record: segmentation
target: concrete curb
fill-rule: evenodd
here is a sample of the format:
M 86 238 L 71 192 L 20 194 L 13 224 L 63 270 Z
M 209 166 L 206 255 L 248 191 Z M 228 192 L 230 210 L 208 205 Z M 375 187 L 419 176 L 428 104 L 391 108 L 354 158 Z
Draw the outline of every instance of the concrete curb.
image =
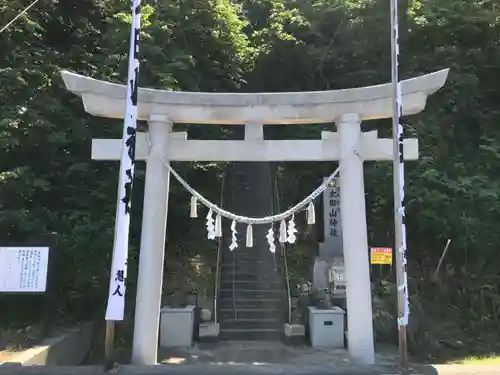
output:
M 24 367 L 20 365 L 10 365 L 0 365 L 0 374 L 3 375 L 102 375 L 107 374 L 102 366 L 32 366 Z
M 500 365 L 475 365 L 471 364 L 467 365 L 461 364 L 451 364 L 449 365 L 431 365 L 426 367 L 431 367 L 435 369 L 435 373 L 442 375 L 461 375 L 484 374 L 500 374 Z
M 398 375 L 402 374 L 411 375 L 500 375 L 500 365 L 420 365 L 412 367 L 408 372 L 401 372 L 398 368 L 391 366 L 337 366 L 333 367 L 317 366 L 304 366 L 273 364 L 254 365 L 244 364 L 209 364 L 175 365 L 139 366 L 127 365 L 119 366 L 107 373 L 102 366 L 35 366 L 24 367 L 19 364 L 11 364 L 0 365 L 0 375 L 112 375 L 190 375 L 194 374 L 213 375 L 301 375 Z
M 337 367 L 282 365 L 274 364 L 258 365 L 236 364 L 204 364 L 201 372 L 205 375 L 221 375 L 225 374 L 230 375 L 234 374 L 243 375 L 273 374 L 294 375 L 397 375 L 402 374 L 401 370 L 393 366 L 335 366 Z M 477 374 L 500 375 L 500 366 L 484 365 L 419 365 L 412 368 L 403 374 L 424 375 L 470 375 Z M 182 375 L 195 374 L 200 372 L 200 365 L 168 365 L 146 366 L 130 366 L 121 366 L 111 372 L 115 374 L 124 375 L 158 375 L 162 374 L 175 375 Z
M 324 366 L 302 366 L 273 364 L 259 365 L 237 364 L 209 364 L 205 364 L 201 369 L 199 365 L 176 365 L 140 366 L 122 366 L 113 371 L 117 375 L 160 375 L 164 374 L 173 375 L 184 375 L 200 373 L 204 375 L 274 375 L 280 374 L 287 375 L 355 375 L 398 374 L 398 372 L 388 367 L 377 366 L 369 367 L 356 367 L 352 366 L 332 367 L 328 368 Z
M 78 327 L 69 330 L 55 337 L 47 338 L 39 345 L 21 352 L 8 359 L 6 362 L 0 363 L 0 374 L 5 367 L 13 368 L 20 366 L 36 366 L 79 365 L 83 361 L 90 347 L 93 328 L 93 323 L 84 323 Z
M 267 374 L 272 375 L 276 374 L 291 375 L 388 375 L 399 375 L 403 373 L 398 369 L 390 366 L 367 366 L 363 367 L 347 366 L 333 367 L 329 368 L 317 366 L 301 366 L 272 364 L 267 365 L 225 364 L 196 364 L 190 365 L 120 366 L 106 373 L 102 366 L 37 366 L 23 367 L 19 365 L 0 366 L 0 375 L 102 375 L 106 374 L 131 375 L 189 375 L 193 374 L 214 375 L 262 375 Z M 500 375 L 500 366 L 484 365 L 418 365 L 403 374 L 419 375 L 471 375 L 475 374 L 488 375 Z

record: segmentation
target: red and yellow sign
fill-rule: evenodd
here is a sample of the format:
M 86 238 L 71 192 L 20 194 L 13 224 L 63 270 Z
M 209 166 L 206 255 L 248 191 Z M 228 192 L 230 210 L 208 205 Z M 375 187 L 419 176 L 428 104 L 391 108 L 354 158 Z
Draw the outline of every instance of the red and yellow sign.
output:
M 371 264 L 385 264 L 392 265 L 392 248 L 371 248 Z

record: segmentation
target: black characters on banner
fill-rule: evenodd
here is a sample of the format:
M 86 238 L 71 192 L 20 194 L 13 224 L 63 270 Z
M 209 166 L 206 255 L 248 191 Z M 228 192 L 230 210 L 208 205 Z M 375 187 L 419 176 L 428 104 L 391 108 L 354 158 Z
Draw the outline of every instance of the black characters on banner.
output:
M 399 22 L 398 11 L 399 7 L 398 0 L 393 0 L 392 6 L 394 10 L 393 14 L 394 18 L 392 21 L 394 28 L 394 38 L 393 45 L 395 49 L 395 59 L 393 69 L 394 79 L 396 86 L 396 96 L 395 101 L 396 110 L 397 130 L 398 160 L 399 164 L 397 177 L 398 181 L 400 203 L 398 208 L 401 221 L 401 234 L 400 243 L 396 243 L 398 254 L 402 259 L 402 267 L 403 275 L 402 280 L 398 280 L 398 289 L 403 291 L 404 309 L 403 316 L 397 320 L 399 325 L 407 325 L 409 316 L 409 307 L 407 281 L 407 254 L 405 214 L 405 203 L 404 199 L 405 195 L 404 188 L 405 183 L 404 178 L 404 153 L 403 149 L 404 143 L 404 129 L 400 122 L 402 111 L 402 100 L 401 85 L 398 78 L 399 58 Z
M 106 314 L 106 320 L 123 320 L 125 304 L 127 269 L 128 249 L 131 203 L 132 192 L 134 176 L 138 102 L 139 47 L 141 9 L 139 0 L 132 0 L 132 25 L 130 35 L 130 42 L 127 86 L 126 105 L 124 118 L 123 139 L 123 149 L 121 160 L 118 195 L 117 214 L 115 226 L 115 238 L 108 299 Z

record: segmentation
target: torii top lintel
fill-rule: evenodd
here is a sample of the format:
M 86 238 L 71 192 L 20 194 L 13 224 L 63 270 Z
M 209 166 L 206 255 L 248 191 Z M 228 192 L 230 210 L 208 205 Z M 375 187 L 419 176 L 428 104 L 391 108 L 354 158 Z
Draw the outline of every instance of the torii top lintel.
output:
M 153 115 L 166 115 L 173 123 L 228 124 L 243 124 L 253 122 L 265 124 L 292 124 L 325 123 L 333 122 L 345 114 L 356 113 L 363 120 L 386 118 L 391 118 L 393 105 L 391 83 L 379 85 L 339 90 L 303 92 L 269 93 L 212 93 L 182 92 L 139 88 L 138 99 L 138 119 L 147 120 Z M 85 109 L 91 115 L 110 118 L 124 118 L 126 86 L 90 78 L 67 71 L 60 71 L 67 89 L 82 98 Z M 441 88 L 445 84 L 449 68 L 432 73 L 401 81 L 403 115 L 416 114 L 425 108 L 427 97 Z

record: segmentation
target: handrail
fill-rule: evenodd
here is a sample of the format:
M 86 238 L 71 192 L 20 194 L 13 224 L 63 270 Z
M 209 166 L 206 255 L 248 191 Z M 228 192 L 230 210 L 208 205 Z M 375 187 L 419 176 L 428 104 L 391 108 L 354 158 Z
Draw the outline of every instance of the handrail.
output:
M 217 255 L 216 273 L 214 291 L 214 310 L 213 315 L 214 319 L 214 323 L 218 323 L 218 299 L 220 284 L 220 264 L 221 260 L 222 238 L 219 238 L 218 242 Z M 224 192 L 225 188 L 226 171 L 225 169 L 222 179 L 222 183 L 220 201 L 220 207 L 224 206 L 223 205 Z
M 292 312 L 291 291 L 289 273 L 287 261 L 287 246 L 283 243 L 279 242 L 279 244 L 283 254 L 286 282 L 287 291 L 288 305 L 288 323 L 291 324 L 292 322 L 292 316 L 291 318 Z M 278 186 L 277 180 L 276 175 L 271 179 L 274 186 L 273 193 L 273 200 L 276 207 L 277 212 L 280 212 L 280 206 Z

